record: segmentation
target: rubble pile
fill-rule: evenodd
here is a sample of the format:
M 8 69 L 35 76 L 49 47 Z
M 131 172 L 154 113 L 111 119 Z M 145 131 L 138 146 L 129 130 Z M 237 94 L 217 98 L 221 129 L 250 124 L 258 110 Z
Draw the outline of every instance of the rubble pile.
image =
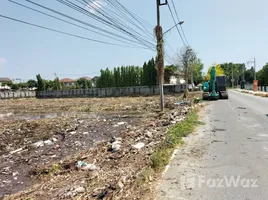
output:
M 48 119 L 41 121 L 15 121 L 22 124 L 32 124 L 37 123 L 36 128 L 28 128 L 24 133 L 26 140 L 19 134 L 21 142 L 9 141 L 6 146 L 1 143 L 0 186 L 0 197 L 6 194 L 5 199 L 25 199 L 29 198 L 40 199 L 140 199 L 153 188 L 153 177 L 149 177 L 149 183 L 144 187 L 140 187 L 137 181 L 142 174 L 143 170 L 150 165 L 150 157 L 159 144 L 165 137 L 168 130 L 171 126 L 184 120 L 189 111 L 200 105 L 201 103 L 194 104 L 193 101 L 181 101 L 181 96 L 167 96 L 166 112 L 158 112 L 158 97 L 129 98 L 128 102 L 120 101 L 102 107 L 99 112 L 71 115 L 62 119 Z M 17 125 L 12 127 L 6 126 L 4 131 L 0 136 L 8 138 L 10 133 L 18 134 Z M 40 133 L 39 127 L 52 123 L 52 127 L 44 128 L 46 137 L 34 137 Z M 106 99 L 97 99 L 102 102 Z

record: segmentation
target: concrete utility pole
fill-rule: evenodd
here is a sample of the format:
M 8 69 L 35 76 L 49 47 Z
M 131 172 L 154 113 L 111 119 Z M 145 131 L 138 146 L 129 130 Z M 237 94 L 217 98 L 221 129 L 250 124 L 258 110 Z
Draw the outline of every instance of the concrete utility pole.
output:
M 157 39 L 157 57 L 158 73 L 159 81 L 160 99 L 160 110 L 163 111 L 164 109 L 164 93 L 163 89 L 164 81 L 164 60 L 163 41 L 163 33 L 162 28 L 160 24 L 160 6 L 165 5 L 167 4 L 167 0 L 165 0 L 165 3 L 161 3 L 160 1 L 162 0 L 156 0 L 157 10 L 157 25 L 155 28 L 155 32 Z
M 232 81 L 231 79 L 232 83 L 232 88 L 234 88 L 234 83 L 233 70 L 233 64 L 232 67 Z
M 256 58 L 254 56 L 254 80 L 256 80 Z

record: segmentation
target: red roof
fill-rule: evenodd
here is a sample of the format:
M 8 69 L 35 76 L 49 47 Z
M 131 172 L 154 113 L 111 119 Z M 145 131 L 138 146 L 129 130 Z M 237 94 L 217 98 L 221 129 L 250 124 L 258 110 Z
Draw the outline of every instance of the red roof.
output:
M 75 81 L 75 80 L 68 78 L 64 78 L 60 80 L 60 82 L 67 83 L 74 83 Z
M 6 77 L 0 77 L 0 82 L 12 82 L 12 80 Z

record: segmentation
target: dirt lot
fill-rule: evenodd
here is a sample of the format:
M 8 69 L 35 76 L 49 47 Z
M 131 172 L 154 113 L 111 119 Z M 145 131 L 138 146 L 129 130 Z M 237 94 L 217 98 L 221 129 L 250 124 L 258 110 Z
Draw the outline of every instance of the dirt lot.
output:
M 0 198 L 9 199 L 144 199 L 143 195 L 152 189 L 153 176 L 144 181 L 147 172 L 146 167 L 150 161 L 150 155 L 164 137 L 169 127 L 183 120 L 188 111 L 193 108 L 193 104 L 183 105 L 177 105 L 173 104 L 182 100 L 180 95 L 175 96 L 166 96 L 166 112 L 162 113 L 158 111 L 159 97 L 134 97 L 91 99 L 82 98 L 78 99 L 44 99 L 40 100 L 34 99 L 6 100 L 1 101 L 0 110 Z M 146 187 L 140 187 L 146 181 Z

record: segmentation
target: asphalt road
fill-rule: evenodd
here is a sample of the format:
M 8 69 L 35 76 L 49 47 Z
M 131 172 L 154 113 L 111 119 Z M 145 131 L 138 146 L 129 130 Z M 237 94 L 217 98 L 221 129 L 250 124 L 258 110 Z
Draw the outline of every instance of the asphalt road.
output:
M 268 98 L 259 97 L 234 91 L 229 91 L 229 100 L 222 100 L 210 102 L 208 106 L 201 112 L 201 119 L 206 123 L 197 129 L 196 133 L 185 139 L 185 145 L 176 151 L 170 165 L 164 174 L 158 188 L 157 199 L 162 200 L 264 200 L 268 200 Z

